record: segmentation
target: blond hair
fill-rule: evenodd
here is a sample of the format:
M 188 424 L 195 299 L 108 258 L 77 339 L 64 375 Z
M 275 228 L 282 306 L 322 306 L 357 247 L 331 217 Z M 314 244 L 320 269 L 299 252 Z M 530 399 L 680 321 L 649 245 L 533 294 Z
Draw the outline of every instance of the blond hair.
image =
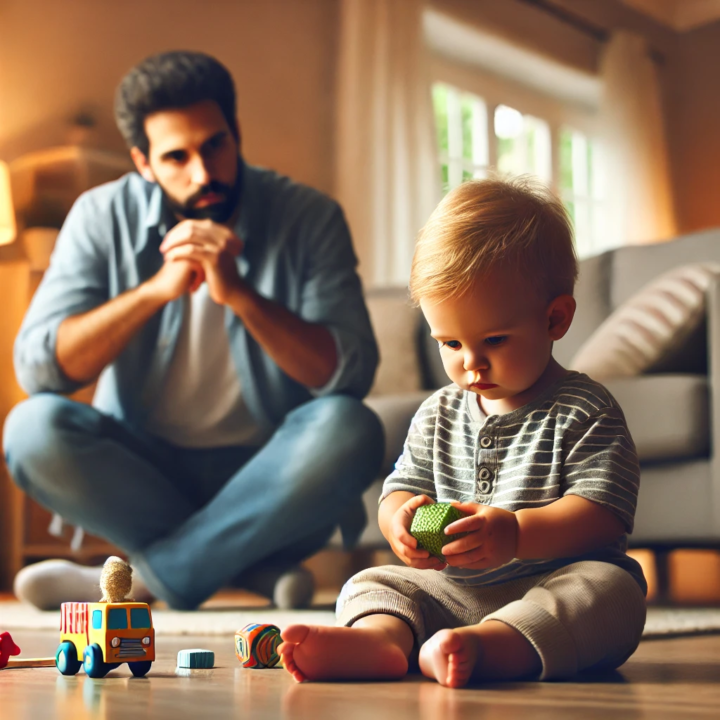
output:
M 529 176 L 521 176 L 511 179 L 469 180 L 453 190 L 440 202 L 419 235 L 413 259 L 410 280 L 410 296 L 416 304 L 423 298 L 437 302 L 464 294 L 478 277 L 486 274 L 499 265 L 509 266 L 527 276 L 547 301 L 562 294 L 572 294 L 578 271 L 570 218 L 561 202 L 539 181 Z

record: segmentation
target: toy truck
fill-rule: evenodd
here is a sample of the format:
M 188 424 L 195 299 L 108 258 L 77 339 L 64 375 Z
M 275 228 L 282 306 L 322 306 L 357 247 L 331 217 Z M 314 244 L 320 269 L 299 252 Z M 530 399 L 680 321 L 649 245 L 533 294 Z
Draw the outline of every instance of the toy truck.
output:
M 56 666 L 62 675 L 75 675 L 82 666 L 88 676 L 94 678 L 101 678 L 126 661 L 134 677 L 142 677 L 149 671 L 155 658 L 155 643 L 151 612 L 148 604 L 133 602 L 100 603 L 68 602 L 61 605 L 61 627 L 60 644 L 56 653 Z

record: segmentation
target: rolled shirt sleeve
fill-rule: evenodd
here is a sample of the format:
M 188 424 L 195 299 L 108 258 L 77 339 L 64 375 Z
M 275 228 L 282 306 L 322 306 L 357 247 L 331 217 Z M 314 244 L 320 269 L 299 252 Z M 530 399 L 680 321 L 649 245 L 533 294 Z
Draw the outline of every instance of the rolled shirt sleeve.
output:
M 322 396 L 332 393 L 346 393 L 362 399 L 371 387 L 379 357 L 377 345 L 363 296 L 361 283 L 356 271 L 357 260 L 353 250 L 349 231 L 342 211 L 336 203 L 330 202 L 322 218 L 306 224 L 311 252 L 307 253 L 301 293 L 300 316 L 306 321 L 323 325 L 333 336 L 337 353 L 337 367 L 325 386 L 309 390 L 314 396 Z
M 108 243 L 97 217 L 92 196 L 85 194 L 78 199 L 71 210 L 58 237 L 52 256 L 52 260 L 31 302 L 14 345 L 14 365 L 18 382 L 27 393 L 50 392 L 70 393 L 83 385 L 65 376 L 57 361 L 56 348 L 58 328 L 66 318 L 88 311 L 108 301 Z

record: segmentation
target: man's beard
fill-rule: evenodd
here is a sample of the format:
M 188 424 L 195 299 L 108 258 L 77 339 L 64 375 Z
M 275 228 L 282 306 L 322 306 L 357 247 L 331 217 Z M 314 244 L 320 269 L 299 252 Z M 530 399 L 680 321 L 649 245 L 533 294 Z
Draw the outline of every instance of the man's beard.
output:
M 214 180 L 201 188 L 183 203 L 178 202 L 169 195 L 165 188 L 161 187 L 166 204 L 175 215 L 183 219 L 201 220 L 206 219 L 219 223 L 225 223 L 231 218 L 237 207 L 240 199 L 241 177 L 242 168 L 239 163 L 235 184 L 230 185 Z M 225 198 L 217 203 L 201 207 L 195 207 L 195 203 L 205 196 L 211 193 L 221 195 Z

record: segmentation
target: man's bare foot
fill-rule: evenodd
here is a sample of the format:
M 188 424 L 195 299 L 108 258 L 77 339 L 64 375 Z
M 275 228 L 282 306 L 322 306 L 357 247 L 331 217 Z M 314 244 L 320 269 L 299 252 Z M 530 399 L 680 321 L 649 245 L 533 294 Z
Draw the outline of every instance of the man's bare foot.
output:
M 462 628 L 457 630 L 447 629 L 438 632 L 421 646 L 419 656 L 419 662 L 420 668 L 424 675 L 437 680 L 441 685 L 452 688 L 462 687 L 470 680 L 478 660 L 478 656 L 482 651 L 480 638 L 473 628 Z
M 385 630 L 362 627 L 334 627 L 291 625 L 282 632 L 283 642 L 279 648 L 284 666 L 297 682 L 342 679 L 385 679 L 390 680 L 402 678 L 407 673 L 408 663 L 403 651 Z

